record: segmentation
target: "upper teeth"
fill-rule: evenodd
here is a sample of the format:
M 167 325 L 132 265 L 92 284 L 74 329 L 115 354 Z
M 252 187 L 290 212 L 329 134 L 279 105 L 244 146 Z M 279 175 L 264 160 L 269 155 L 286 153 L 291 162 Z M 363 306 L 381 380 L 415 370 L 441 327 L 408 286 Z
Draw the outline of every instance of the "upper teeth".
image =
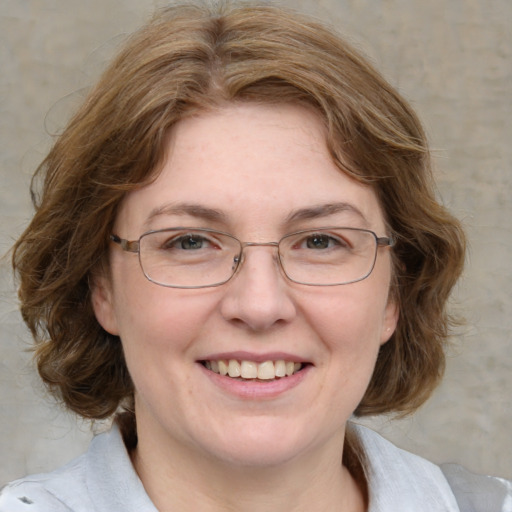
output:
M 245 360 L 240 361 L 232 359 L 228 360 L 215 360 L 205 361 L 205 367 L 216 373 L 234 378 L 239 377 L 246 379 L 250 379 L 271 380 L 280 377 L 290 376 L 302 368 L 302 364 L 289 361 L 280 360 L 272 361 L 267 361 L 259 363 Z

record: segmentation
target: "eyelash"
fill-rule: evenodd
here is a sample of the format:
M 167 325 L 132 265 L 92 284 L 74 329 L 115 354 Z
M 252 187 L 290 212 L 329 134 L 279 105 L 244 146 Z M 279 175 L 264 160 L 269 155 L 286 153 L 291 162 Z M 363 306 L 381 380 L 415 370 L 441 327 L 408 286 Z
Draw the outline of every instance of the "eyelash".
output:
M 187 250 L 183 247 L 183 243 L 187 241 L 194 240 L 194 244 L 198 242 L 202 245 L 198 248 L 202 248 L 203 244 L 206 243 L 210 245 L 214 245 L 212 240 L 208 238 L 201 234 L 191 233 L 186 233 L 179 235 L 175 236 L 165 241 L 162 247 L 167 249 L 176 248 L 175 246 L 181 244 L 180 250 Z

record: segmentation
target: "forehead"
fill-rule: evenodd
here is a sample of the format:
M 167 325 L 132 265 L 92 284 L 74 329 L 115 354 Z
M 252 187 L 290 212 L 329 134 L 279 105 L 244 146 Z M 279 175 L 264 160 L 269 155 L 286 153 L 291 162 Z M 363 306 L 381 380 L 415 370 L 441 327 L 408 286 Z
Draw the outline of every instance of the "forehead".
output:
M 118 220 L 127 226 L 129 231 L 165 227 L 194 212 L 217 212 L 209 219 L 223 224 L 224 229 L 237 229 L 247 223 L 278 226 L 312 217 L 299 212 L 316 210 L 320 222 L 322 211 L 334 221 L 347 223 L 356 222 L 361 227 L 384 228 L 381 210 L 373 190 L 348 177 L 334 164 L 326 145 L 326 130 L 320 117 L 310 109 L 295 105 L 265 105 L 249 103 L 229 106 L 182 120 L 172 129 L 167 142 L 167 155 L 160 173 L 154 182 L 128 195 L 122 205 Z

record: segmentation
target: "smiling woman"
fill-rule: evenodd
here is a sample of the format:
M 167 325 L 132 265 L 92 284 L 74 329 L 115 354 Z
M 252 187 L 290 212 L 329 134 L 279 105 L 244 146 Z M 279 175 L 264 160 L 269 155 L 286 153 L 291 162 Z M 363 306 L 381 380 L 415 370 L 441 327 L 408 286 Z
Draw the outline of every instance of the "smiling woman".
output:
M 215 223 L 193 213 L 166 213 L 150 220 L 150 230 L 179 225 L 187 240 L 165 237 L 147 256 L 147 246 L 140 244 L 140 263 L 133 255 L 111 248 L 109 275 L 98 275 L 92 295 L 96 316 L 106 331 L 121 338 L 128 368 L 135 386 L 135 404 L 138 438 L 134 463 L 140 475 L 152 467 L 145 482 L 151 482 L 156 460 L 163 469 L 178 449 L 185 453 L 188 466 L 214 454 L 219 461 L 244 466 L 273 466 L 292 463 L 307 467 L 303 459 L 314 456 L 331 460 L 333 472 L 343 450 L 344 425 L 365 394 L 380 346 L 393 334 L 398 313 L 395 300 L 388 300 L 391 277 L 390 251 L 378 247 L 375 236 L 359 229 L 366 225 L 382 234 L 387 230 L 375 192 L 340 172 L 327 152 L 322 120 L 303 107 L 290 104 L 268 106 L 249 102 L 223 106 L 180 121 L 171 131 L 169 143 L 174 149 L 153 182 L 125 196 L 114 223 L 114 232 L 133 236 L 142 232 L 154 205 L 181 203 L 191 196 L 201 208 L 221 212 Z M 212 230 L 199 246 L 193 232 L 202 228 L 222 230 L 256 242 L 222 256 L 226 244 Z M 296 220 L 293 213 L 313 206 L 334 204 L 338 199 L 354 207 L 337 212 L 323 207 L 313 219 Z M 288 236 L 299 229 L 312 229 L 313 234 L 331 238 L 326 248 L 308 247 L 303 234 Z M 346 230 L 345 247 L 351 239 L 350 258 L 339 252 L 341 236 Z M 307 285 L 292 282 L 280 268 L 308 281 Z M 146 277 L 158 276 L 158 284 L 173 284 L 183 290 L 157 286 Z M 224 262 L 222 279 L 216 277 L 219 259 Z M 328 286 L 357 280 L 358 286 Z M 270 190 L 287 191 L 277 200 Z M 286 266 L 276 264 L 278 249 Z M 270 242 L 285 237 L 279 248 Z M 286 374 L 276 378 L 276 367 Z M 377 262 L 369 274 L 378 249 Z M 348 226 L 342 229 L 327 226 Z
M 308 18 L 266 4 L 243 3 L 211 8 L 190 4 L 166 9 L 133 36 L 108 69 L 37 171 L 44 179 L 33 220 L 14 247 L 13 263 L 19 277 L 23 317 L 34 335 L 39 372 L 47 385 L 70 409 L 87 418 L 114 418 L 112 430 L 95 437 L 87 454 L 54 473 L 32 476 L 7 485 L 0 498 L 0 510 L 79 511 L 304 511 L 510 511 L 512 486 L 504 480 L 472 476 L 457 466 L 441 468 L 394 447 L 374 433 L 351 422 L 351 417 L 390 412 L 411 413 L 427 399 L 443 373 L 445 340 L 451 323 L 444 306 L 462 269 L 465 243 L 460 225 L 435 199 L 427 144 L 420 124 L 408 105 L 365 60 L 337 36 Z

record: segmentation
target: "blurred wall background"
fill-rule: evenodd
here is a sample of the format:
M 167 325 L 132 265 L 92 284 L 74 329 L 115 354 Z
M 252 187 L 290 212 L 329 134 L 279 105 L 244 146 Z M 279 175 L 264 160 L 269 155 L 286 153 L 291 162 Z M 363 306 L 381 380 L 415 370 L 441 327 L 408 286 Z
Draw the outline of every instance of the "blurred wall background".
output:
M 286 2 L 332 23 L 369 57 L 394 85 L 409 99 L 422 117 L 435 149 L 440 197 L 464 221 L 470 240 L 467 270 L 454 298 L 454 308 L 466 315 L 467 325 L 453 341 L 445 381 L 428 404 L 414 417 L 399 421 L 383 418 L 371 419 L 370 423 L 399 445 L 438 462 L 460 462 L 474 471 L 512 477 L 512 198 L 512 2 L 508 0 L 290 0 Z M 125 36 L 168 2 L 159 0 L 0 0 L 0 253 L 4 254 L 32 216 L 28 188 L 31 174 L 48 149 L 53 134 L 59 131 L 83 94 L 83 89 L 92 84 Z M 30 363 L 27 349 L 31 340 L 19 317 L 8 257 L 0 261 L 0 484 L 22 475 L 54 468 L 84 450 L 91 436 L 90 425 L 70 416 L 47 398 Z

